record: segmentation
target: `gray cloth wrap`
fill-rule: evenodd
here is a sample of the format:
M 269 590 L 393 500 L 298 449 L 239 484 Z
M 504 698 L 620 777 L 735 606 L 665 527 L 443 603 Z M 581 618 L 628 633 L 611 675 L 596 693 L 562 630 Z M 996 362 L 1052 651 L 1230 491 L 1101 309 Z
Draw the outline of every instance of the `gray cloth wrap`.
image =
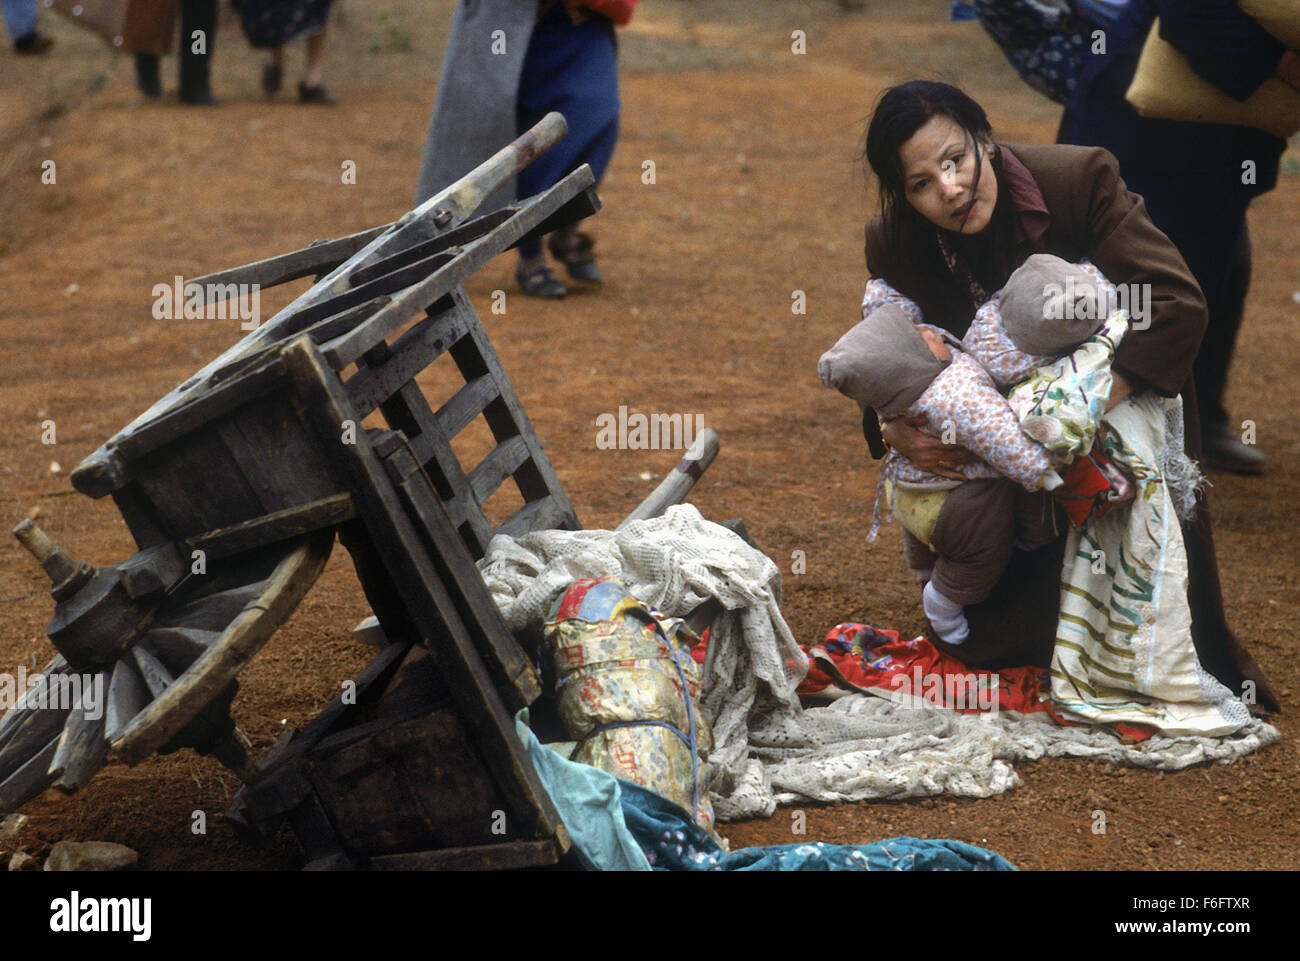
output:
M 865 407 L 871 407 L 883 416 L 893 416 L 907 410 L 946 367 L 948 362 L 935 357 L 917 329 L 897 306 L 886 305 L 877 309 L 842 336 L 838 342 L 819 359 L 818 372 L 823 384 L 836 389 Z
M 1108 292 L 1100 287 L 1086 271 L 1058 257 L 1047 254 L 1034 254 L 1012 273 L 1002 292 L 999 305 L 1002 324 L 1008 336 L 1018 349 L 1030 354 L 1056 356 L 1069 353 L 1097 330 L 1109 315 L 1114 306 Z

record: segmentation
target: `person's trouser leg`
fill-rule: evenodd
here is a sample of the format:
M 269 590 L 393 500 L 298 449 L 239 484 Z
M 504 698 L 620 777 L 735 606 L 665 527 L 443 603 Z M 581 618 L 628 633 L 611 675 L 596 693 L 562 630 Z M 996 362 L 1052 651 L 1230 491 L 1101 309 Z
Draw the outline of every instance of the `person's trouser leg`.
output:
M 5 22 L 11 40 L 16 41 L 34 33 L 39 15 L 39 10 L 36 0 L 0 0 L 0 14 Z
M 987 598 L 1001 577 L 1011 556 L 1015 520 L 1014 487 L 1012 482 L 1001 479 L 981 479 L 966 482 L 953 489 L 942 507 L 931 538 L 931 544 L 938 557 L 934 565 L 931 584 L 943 596 L 963 606 L 980 602 Z
M 216 0 L 181 0 L 180 94 L 181 100 L 190 101 L 210 96 L 209 78 L 211 57 L 214 51 L 217 16 Z M 203 51 L 196 53 L 196 46 Z M 196 34 L 201 34 L 201 45 L 199 39 Z

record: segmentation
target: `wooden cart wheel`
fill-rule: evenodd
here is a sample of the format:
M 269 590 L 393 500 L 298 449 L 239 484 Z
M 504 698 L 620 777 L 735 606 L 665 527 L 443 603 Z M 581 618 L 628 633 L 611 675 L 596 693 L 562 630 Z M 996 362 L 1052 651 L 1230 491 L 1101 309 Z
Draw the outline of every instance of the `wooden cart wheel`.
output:
M 185 738 L 204 709 L 234 694 L 234 678 L 294 610 L 321 573 L 332 548 L 334 531 L 326 530 L 294 543 L 241 555 L 239 566 L 227 573 L 185 582 L 161 607 L 147 631 L 113 664 L 99 672 L 95 681 L 104 695 L 97 705 L 84 695 L 75 705 L 61 709 L 18 703 L 0 719 L 0 813 L 11 812 L 52 786 L 71 794 L 85 785 L 109 759 L 136 765 L 158 750 L 169 751 L 190 742 Z M 74 670 L 60 654 L 42 672 L 47 691 L 53 684 L 71 690 L 70 675 Z M 223 718 L 229 704 L 219 707 Z

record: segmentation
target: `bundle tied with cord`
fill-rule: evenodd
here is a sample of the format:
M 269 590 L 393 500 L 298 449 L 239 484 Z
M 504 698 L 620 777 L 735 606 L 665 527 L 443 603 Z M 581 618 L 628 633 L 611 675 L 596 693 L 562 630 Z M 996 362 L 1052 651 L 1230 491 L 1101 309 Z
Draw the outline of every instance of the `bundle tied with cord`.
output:
M 713 834 L 715 818 L 708 794 L 709 767 L 705 760 L 712 745 L 711 730 L 699 707 L 700 671 L 690 652 L 700 639 L 678 618 L 662 618 L 630 594 L 626 586 L 612 577 L 578 580 L 556 600 L 545 625 L 545 651 L 555 664 L 557 706 L 566 731 L 577 742 L 565 753 L 570 759 L 593 766 L 652 790 L 683 808 L 703 828 Z

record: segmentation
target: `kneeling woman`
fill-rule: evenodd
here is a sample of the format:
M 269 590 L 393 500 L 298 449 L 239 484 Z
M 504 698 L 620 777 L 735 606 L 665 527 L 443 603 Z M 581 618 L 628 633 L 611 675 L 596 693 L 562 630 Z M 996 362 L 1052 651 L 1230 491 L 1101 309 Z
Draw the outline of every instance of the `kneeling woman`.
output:
M 880 99 L 867 132 L 865 157 L 880 184 L 881 212 L 866 227 L 866 262 L 874 281 L 867 298 L 878 297 L 881 288 L 915 302 L 925 321 L 963 336 L 979 307 L 1003 286 L 1012 272 L 1033 253 L 1050 253 L 1072 263 L 1087 257 L 1116 285 L 1142 285 L 1147 312 L 1124 339 L 1115 357 L 1112 407 L 1131 394 L 1183 395 L 1188 455 L 1199 459 L 1199 428 L 1189 376 L 1207 320 L 1205 300 L 1177 248 L 1150 222 L 1141 199 L 1125 189 L 1115 158 L 1103 149 L 1058 145 L 1024 146 L 994 143 L 985 111 L 961 90 L 946 84 L 917 81 L 889 88 Z M 1055 644 L 1064 540 L 1036 555 L 1018 552 L 992 597 L 968 610 L 971 638 L 952 653 L 971 666 L 1050 665 Z M 1201 665 L 1239 695 L 1246 680 L 1254 681 L 1256 701 L 1275 711 L 1279 706 L 1256 664 L 1225 623 L 1207 505 L 1201 499 L 1193 522 L 1185 525 L 1193 640 Z M 864 415 L 863 430 L 874 457 L 883 457 L 886 442 L 923 469 L 959 480 L 971 455 L 898 419 L 880 426 L 870 409 Z

